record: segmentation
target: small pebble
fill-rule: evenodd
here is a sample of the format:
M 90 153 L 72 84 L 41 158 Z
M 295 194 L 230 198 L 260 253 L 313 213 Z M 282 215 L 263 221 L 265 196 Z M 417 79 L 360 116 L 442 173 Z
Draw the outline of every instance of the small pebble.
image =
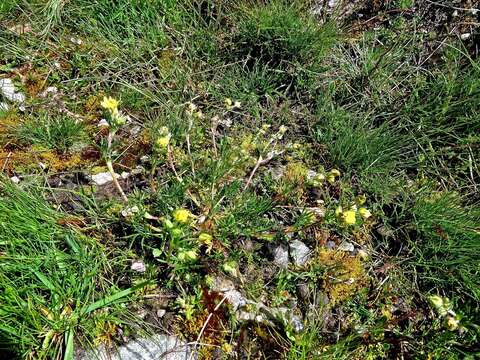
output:
M 349 252 L 353 252 L 355 249 L 354 245 L 352 243 L 344 241 L 338 246 L 338 250 Z
M 146 272 L 146 267 L 143 261 L 139 260 L 134 260 L 136 261 L 133 261 L 131 266 L 131 270 L 137 272 L 142 273 Z
M 113 178 L 110 172 L 102 172 L 104 173 L 99 173 L 91 176 L 91 177 L 92 180 L 95 184 L 100 186 L 113 181 Z M 116 178 L 119 178 L 120 176 L 121 175 L 115 174 Z
M 78 38 L 71 37 L 70 40 L 73 44 L 78 45 L 78 46 L 82 44 L 82 40 Z
M 100 127 L 109 127 L 109 124 L 107 120 L 105 119 L 101 119 L 98 124 L 97 126 Z

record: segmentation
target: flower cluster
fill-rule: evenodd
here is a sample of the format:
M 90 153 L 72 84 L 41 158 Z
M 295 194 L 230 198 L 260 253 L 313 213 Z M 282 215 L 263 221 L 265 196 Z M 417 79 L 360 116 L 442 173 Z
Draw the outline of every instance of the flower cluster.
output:
M 429 302 L 436 310 L 440 317 L 444 318 L 446 327 L 452 331 L 459 329 L 460 330 L 464 330 L 463 328 L 459 328 L 460 322 L 460 316 L 456 314 L 450 301 L 448 298 L 444 297 L 443 298 L 437 295 L 433 295 L 428 297 Z
M 203 113 L 194 103 L 190 102 L 187 104 L 186 111 L 185 109 L 186 114 L 192 118 L 196 118 L 199 119 L 203 118 Z
M 230 111 L 230 110 L 239 109 L 241 106 L 241 102 L 239 101 L 232 101 L 232 99 L 228 98 L 227 97 L 224 101 L 224 102 L 226 109 Z
M 127 119 L 118 109 L 119 101 L 114 98 L 109 96 L 105 96 L 100 104 L 102 108 L 106 110 L 107 117 L 106 119 L 110 128 L 117 129 L 125 124 Z
M 344 225 L 355 225 L 357 221 L 357 214 L 365 221 L 370 218 L 373 214 L 365 207 L 360 206 L 364 205 L 366 201 L 366 195 L 358 195 L 355 199 L 353 204 L 346 209 L 342 208 L 342 206 L 338 206 L 335 211 L 335 215 L 339 218 Z
M 155 143 L 155 150 L 159 152 L 165 151 L 167 148 L 170 142 L 172 136 L 168 128 L 164 126 L 160 128 L 159 132 L 158 137 Z

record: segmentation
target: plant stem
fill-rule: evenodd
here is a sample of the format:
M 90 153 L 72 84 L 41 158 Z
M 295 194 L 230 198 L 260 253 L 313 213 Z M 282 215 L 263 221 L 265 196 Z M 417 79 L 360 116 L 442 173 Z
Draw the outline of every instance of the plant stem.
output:
M 112 162 L 111 160 L 107 160 L 106 164 L 109 171 L 112 177 L 113 181 L 114 184 L 121 196 L 123 201 L 126 203 L 128 203 L 128 199 L 125 194 L 118 181 L 116 177 L 116 175 L 114 171 Z

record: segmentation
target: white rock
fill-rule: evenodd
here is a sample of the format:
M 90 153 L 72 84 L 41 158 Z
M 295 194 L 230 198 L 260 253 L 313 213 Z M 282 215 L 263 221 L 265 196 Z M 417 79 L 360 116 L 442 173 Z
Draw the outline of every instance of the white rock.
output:
M 344 251 L 347 252 L 353 252 L 355 248 L 353 244 L 349 242 L 344 241 L 338 246 L 338 250 Z
M 131 206 L 133 207 L 128 207 L 121 211 L 122 216 L 126 217 L 126 218 L 130 217 L 139 212 L 139 210 L 138 206 Z
M 110 182 L 113 181 L 113 178 L 110 172 L 102 172 L 104 173 L 99 173 L 91 176 L 92 181 L 97 185 L 101 186 Z M 119 174 L 115 174 L 115 176 L 117 179 L 121 176 Z
M 329 8 L 334 8 L 337 4 L 337 0 L 329 0 L 327 5 L 328 5 Z
M 107 350 L 105 346 L 101 346 L 94 350 L 87 351 L 80 355 L 75 356 L 75 360 L 156 360 L 160 359 L 165 360 L 179 360 L 198 359 L 197 355 L 193 351 L 192 347 L 186 343 L 180 340 L 176 337 L 162 334 L 158 334 L 148 338 L 138 338 L 130 341 L 124 345 L 119 347 L 114 351 Z
M 273 262 L 278 266 L 281 268 L 287 268 L 289 263 L 288 250 L 285 246 L 280 245 L 274 249 L 273 252 L 274 258 Z
M 232 306 L 234 311 L 246 305 L 247 305 L 248 301 L 239 291 L 235 289 L 235 286 L 232 281 L 226 278 L 220 277 L 215 278 L 213 283 L 212 290 L 223 293 L 226 299 Z
M 22 92 L 17 92 L 13 83 L 11 79 L 10 78 L 6 78 L 4 79 L 0 79 L 0 92 L 2 93 L 4 97 L 11 101 L 19 103 L 23 103 L 25 100 L 25 96 Z
M 292 328 L 293 331 L 297 333 L 301 332 L 304 328 L 302 320 L 299 316 L 293 314 L 291 309 L 284 307 L 278 307 L 280 308 L 275 308 L 271 309 L 272 315 L 280 319 L 284 322 L 289 324 Z
M 136 260 L 132 262 L 131 269 L 133 271 L 142 273 L 146 272 L 146 268 L 145 263 L 141 260 Z
M 20 178 L 16 176 L 12 176 L 10 179 L 13 183 L 18 184 L 20 182 Z
M 466 40 L 470 38 L 471 34 L 472 33 L 464 33 L 460 35 L 460 37 L 462 40 Z
M 368 259 L 369 255 L 368 252 L 363 249 L 360 249 L 358 252 L 359 257 L 363 260 L 364 260 Z
M 109 124 L 107 120 L 103 118 L 99 121 L 99 122 L 97 126 L 100 127 L 109 127 Z
M 309 247 L 308 247 L 302 242 L 298 240 L 294 240 L 289 243 L 290 249 L 290 254 L 293 260 L 294 264 L 298 266 L 302 266 L 310 259 L 311 255 L 311 251 Z
M 82 44 L 82 40 L 78 38 L 72 37 L 71 36 L 70 40 L 73 44 L 77 45 L 81 45 Z
M 130 133 L 132 136 L 136 136 L 141 132 L 142 128 L 138 125 L 135 126 L 130 129 Z
M 316 178 L 318 174 L 316 171 L 309 169 L 307 172 L 306 176 L 307 180 L 311 181 L 312 180 Z
M 145 173 L 145 168 L 140 165 L 137 165 L 133 170 L 132 168 L 131 174 L 134 175 L 138 175 L 143 173 L 144 171 Z
M 42 92 L 40 96 L 42 97 L 46 97 L 50 94 L 54 95 L 58 93 L 58 89 L 56 87 L 52 86 L 48 87 Z

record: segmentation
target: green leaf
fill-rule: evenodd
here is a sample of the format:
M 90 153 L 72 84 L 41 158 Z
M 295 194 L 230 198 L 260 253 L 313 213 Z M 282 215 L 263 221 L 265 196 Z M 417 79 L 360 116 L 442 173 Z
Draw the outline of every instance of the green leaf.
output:
M 68 332 L 68 336 L 66 340 L 66 346 L 65 351 L 64 360 L 73 360 L 74 358 L 74 331 L 71 327 Z
M 55 286 L 50 282 L 46 276 L 37 271 L 33 271 L 34 273 L 43 284 L 44 285 L 51 291 L 55 293 L 57 292 L 57 290 Z
M 120 291 L 95 302 L 90 305 L 83 310 L 81 314 L 85 315 L 93 311 L 108 305 L 119 300 L 127 297 L 132 294 L 140 288 L 141 288 L 148 284 L 148 282 L 143 282 L 143 283 L 127 289 Z

